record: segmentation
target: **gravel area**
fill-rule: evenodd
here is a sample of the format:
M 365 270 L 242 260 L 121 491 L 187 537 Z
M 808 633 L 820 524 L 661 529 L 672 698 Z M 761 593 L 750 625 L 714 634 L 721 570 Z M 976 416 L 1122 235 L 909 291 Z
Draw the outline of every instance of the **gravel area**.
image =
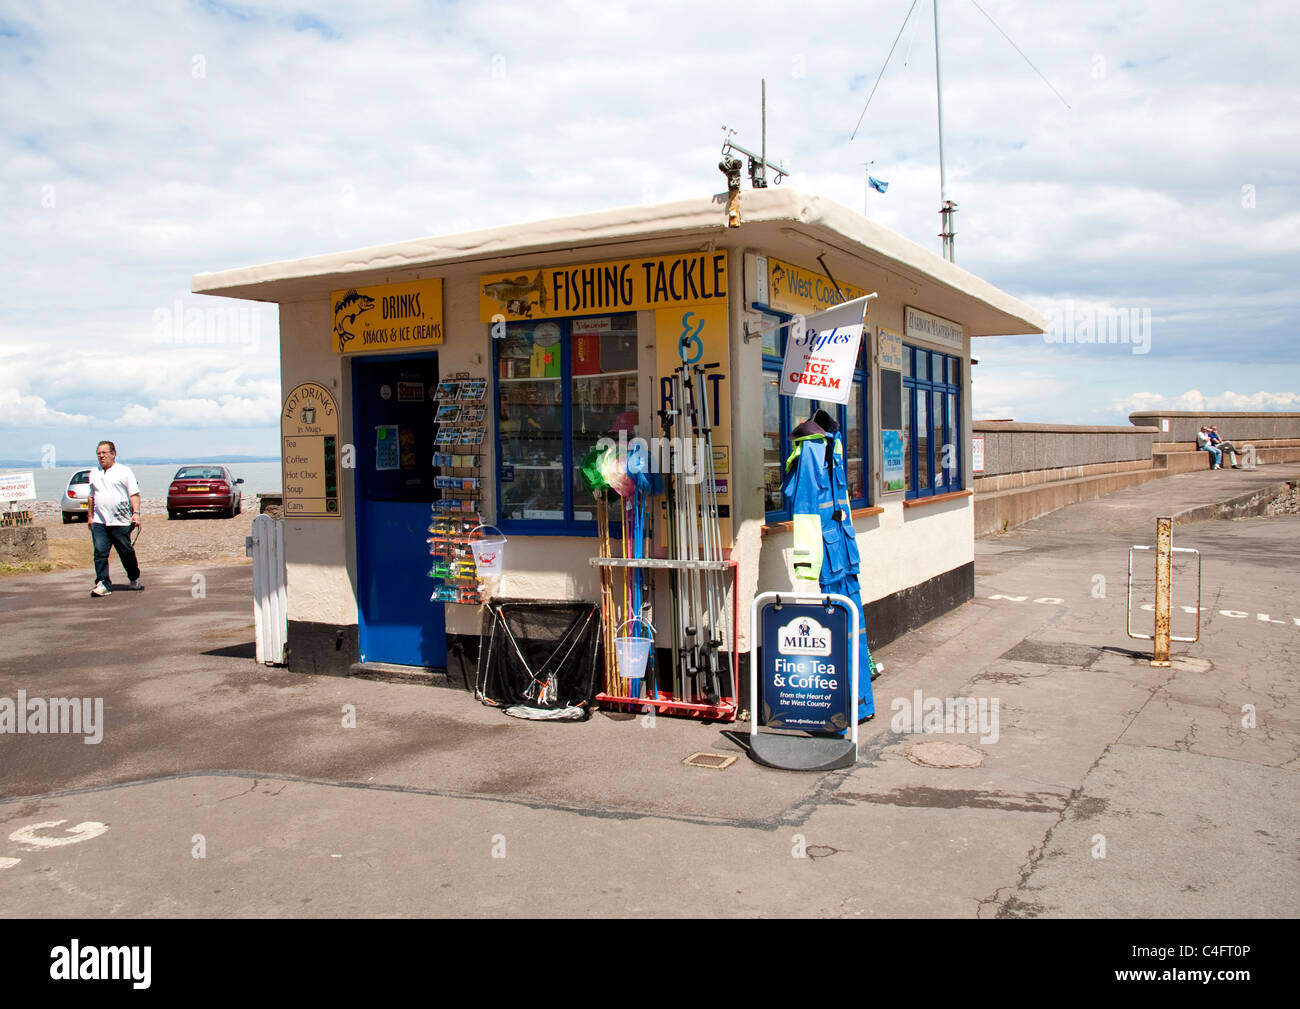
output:
M 231 520 L 209 513 L 169 521 L 167 517 L 165 499 L 144 499 L 141 504 L 142 527 L 135 547 L 143 572 L 150 566 L 183 563 L 229 563 L 246 561 L 244 540 L 250 533 L 255 509 L 246 508 Z M 86 567 L 92 564 L 90 535 L 87 525 L 81 521 L 63 525 L 58 503 L 37 502 L 32 509 L 34 523 L 44 526 L 49 544 L 84 542 Z M 116 576 L 120 566 L 115 553 L 110 553 L 110 564 Z

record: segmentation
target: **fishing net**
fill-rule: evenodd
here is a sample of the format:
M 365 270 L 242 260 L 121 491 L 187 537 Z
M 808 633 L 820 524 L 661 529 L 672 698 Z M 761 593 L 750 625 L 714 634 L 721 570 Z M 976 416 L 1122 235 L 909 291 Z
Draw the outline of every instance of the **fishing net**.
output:
M 588 716 L 601 661 L 599 604 L 587 602 L 494 600 L 485 610 L 481 632 L 476 694 L 485 704 L 505 708 L 511 716 L 543 720 L 582 720 Z

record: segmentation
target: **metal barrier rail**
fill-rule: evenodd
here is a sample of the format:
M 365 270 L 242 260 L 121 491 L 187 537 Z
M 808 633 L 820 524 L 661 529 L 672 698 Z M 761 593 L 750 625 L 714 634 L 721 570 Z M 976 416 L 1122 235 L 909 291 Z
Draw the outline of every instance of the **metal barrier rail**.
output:
M 1155 640 L 1156 634 L 1149 635 L 1135 632 L 1132 627 L 1133 552 L 1139 550 L 1156 550 L 1152 545 L 1134 545 L 1130 547 L 1128 556 L 1127 633 L 1130 638 L 1148 640 Z M 1184 548 L 1170 547 L 1170 553 L 1190 553 L 1197 556 L 1196 633 L 1191 637 L 1170 635 L 1168 640 L 1189 643 L 1194 643 L 1199 640 L 1201 603 L 1201 562 L 1199 550 L 1192 548 Z

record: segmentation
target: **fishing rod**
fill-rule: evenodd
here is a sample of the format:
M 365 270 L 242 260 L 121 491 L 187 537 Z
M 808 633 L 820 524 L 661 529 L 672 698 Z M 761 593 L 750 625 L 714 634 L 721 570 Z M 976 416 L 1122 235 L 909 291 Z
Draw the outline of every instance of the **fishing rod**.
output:
M 700 442 L 703 446 L 703 458 L 700 465 L 704 489 L 701 518 L 704 546 L 701 559 L 709 561 L 721 561 L 722 557 L 716 477 L 713 455 L 712 433 L 706 375 L 707 370 L 718 368 L 718 363 L 694 366 L 697 391 L 696 395 Z M 719 632 L 725 592 L 719 570 L 703 571 L 706 590 L 709 635 L 705 640 L 706 654 L 702 663 L 706 668 L 706 698 L 710 704 L 718 704 L 721 698 L 720 672 L 718 661 L 718 650 L 722 642 Z
M 664 408 L 658 412 L 665 442 L 669 447 L 669 463 L 665 477 L 666 519 L 664 524 L 665 540 L 668 557 L 677 558 L 677 526 L 675 486 L 678 460 L 671 447 L 676 444 L 672 438 L 676 410 Z M 669 570 L 669 585 L 671 620 L 671 685 L 674 697 L 681 699 L 682 684 L 679 678 L 680 649 L 679 636 L 682 630 L 678 571 L 674 568 Z

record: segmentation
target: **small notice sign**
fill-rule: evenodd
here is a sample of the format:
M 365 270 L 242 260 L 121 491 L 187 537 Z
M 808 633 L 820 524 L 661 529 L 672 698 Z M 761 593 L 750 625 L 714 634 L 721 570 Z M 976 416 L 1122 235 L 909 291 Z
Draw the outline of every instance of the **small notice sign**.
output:
M 33 473 L 11 473 L 9 474 L 0 474 L 0 501 L 9 502 L 31 499 L 37 497 Z
M 981 435 L 972 437 L 972 472 L 976 474 L 985 472 L 985 437 Z
M 887 492 L 905 490 L 904 445 L 901 430 L 882 430 L 882 470 L 883 490 Z

